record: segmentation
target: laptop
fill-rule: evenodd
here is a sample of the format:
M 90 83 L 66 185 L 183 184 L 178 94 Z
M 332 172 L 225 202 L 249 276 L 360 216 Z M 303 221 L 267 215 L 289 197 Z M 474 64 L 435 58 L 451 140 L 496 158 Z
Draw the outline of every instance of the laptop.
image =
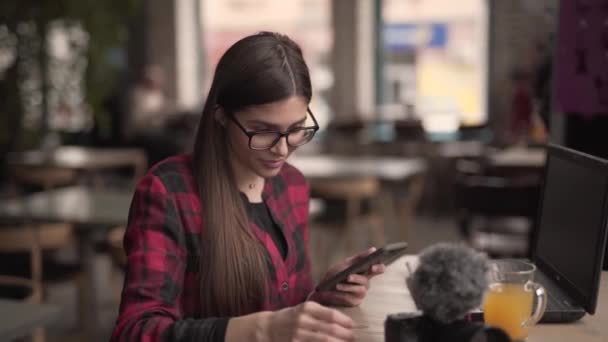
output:
M 550 144 L 547 148 L 547 156 L 543 188 L 533 240 L 532 261 L 537 267 L 534 280 L 544 286 L 548 295 L 548 304 L 540 323 L 562 323 L 578 321 L 587 313 L 591 314 L 595 313 L 608 230 L 607 226 L 608 208 L 608 161 L 557 145 Z M 470 313 L 469 318 L 476 321 L 483 321 L 483 310 L 476 310 Z
M 547 148 L 547 157 L 543 189 L 537 220 L 532 252 L 532 261 L 538 268 L 535 280 L 544 286 L 547 291 L 549 299 L 546 311 L 540 322 L 571 322 L 581 319 L 586 313 L 595 314 L 597 299 L 607 237 L 608 201 L 608 161 L 560 146 L 550 144 Z

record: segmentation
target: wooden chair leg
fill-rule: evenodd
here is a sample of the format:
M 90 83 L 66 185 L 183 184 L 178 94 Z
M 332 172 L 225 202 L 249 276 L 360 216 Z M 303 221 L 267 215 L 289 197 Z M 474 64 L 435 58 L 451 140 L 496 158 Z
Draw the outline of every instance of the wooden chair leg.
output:
M 385 223 L 384 219 L 378 214 L 373 214 L 368 221 L 370 226 L 369 229 L 370 241 L 372 245 L 378 248 L 386 244 L 385 226 L 384 228 Z
M 370 226 L 369 228 L 370 240 L 373 245 L 379 248 L 387 243 L 386 230 L 386 225 L 394 223 L 395 213 L 392 209 L 392 197 L 384 191 L 381 191 L 376 198 L 371 198 L 372 212 L 368 221 Z
M 86 300 L 87 292 L 86 294 L 87 289 L 85 289 L 85 281 L 84 274 L 79 274 L 76 279 L 77 305 L 77 314 L 78 312 L 77 322 L 79 330 L 83 330 L 86 325 L 85 318 L 86 320 L 88 316 L 87 311 Z
M 340 228 L 317 222 L 314 224 L 315 229 L 311 230 L 310 243 L 311 252 L 310 253 L 313 264 L 314 274 L 313 272 L 313 277 L 316 281 L 320 281 L 331 265 L 332 259 L 334 257 L 333 253 L 336 250 L 330 246 L 334 243 L 336 238 L 333 233 Z
M 345 249 L 347 253 L 353 252 L 356 229 L 357 221 L 361 208 L 361 200 L 359 199 L 352 198 L 347 200 L 346 204 L 347 206 L 346 210 L 345 231 L 344 243 Z
M 31 341 L 34 342 L 45 342 L 46 340 L 46 333 L 44 328 L 36 328 L 32 334 L 31 337 Z
M 113 301 L 118 304 L 120 303 L 122 294 L 122 290 L 123 284 L 119 281 L 121 278 L 121 273 L 122 273 L 119 267 L 120 266 L 114 266 L 113 265 L 111 274 L 112 278 L 113 296 Z
M 399 206 L 399 213 L 400 223 L 399 230 L 401 233 L 401 237 L 403 241 L 407 241 L 408 237 L 409 227 L 413 220 L 415 213 L 416 208 L 422 196 L 424 188 L 425 181 L 422 175 L 413 179 L 408 189 L 408 194 L 406 199 L 401 201 L 401 203 Z
M 33 289 L 33 293 L 31 300 L 36 303 L 43 303 L 44 289 L 42 285 L 42 251 L 40 247 L 40 230 L 36 227 L 31 227 L 29 228 L 33 243 L 30 252 L 30 266 L 32 277 Z M 31 341 L 36 342 L 44 342 L 46 338 L 45 328 L 36 328 L 31 336 Z

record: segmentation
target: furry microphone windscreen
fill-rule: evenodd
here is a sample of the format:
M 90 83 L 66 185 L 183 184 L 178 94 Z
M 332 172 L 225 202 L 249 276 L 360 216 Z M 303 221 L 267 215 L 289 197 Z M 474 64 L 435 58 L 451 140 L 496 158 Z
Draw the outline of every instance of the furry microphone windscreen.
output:
M 488 259 L 485 255 L 463 245 L 442 243 L 427 248 L 420 254 L 418 268 L 405 280 L 417 308 L 430 318 L 442 323 L 450 323 L 465 317 L 468 312 L 480 306 L 487 286 Z

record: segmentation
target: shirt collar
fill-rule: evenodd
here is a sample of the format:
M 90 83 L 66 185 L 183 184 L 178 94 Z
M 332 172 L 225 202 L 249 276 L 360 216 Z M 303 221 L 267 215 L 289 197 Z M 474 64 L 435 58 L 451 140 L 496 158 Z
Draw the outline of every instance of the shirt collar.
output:
M 279 175 L 278 175 L 271 178 L 266 179 L 264 187 L 262 193 L 262 199 L 265 201 L 271 198 L 274 198 L 274 184 L 276 180 Z

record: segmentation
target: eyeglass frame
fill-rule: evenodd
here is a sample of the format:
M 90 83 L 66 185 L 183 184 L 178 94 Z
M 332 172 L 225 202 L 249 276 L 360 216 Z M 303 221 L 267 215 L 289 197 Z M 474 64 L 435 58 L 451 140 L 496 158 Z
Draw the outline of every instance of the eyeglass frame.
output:
M 286 138 L 286 142 L 288 146 L 295 148 L 302 146 L 310 142 L 316 133 L 320 128 L 316 119 L 309 107 L 308 106 L 307 111 L 313 120 L 314 126 L 301 127 L 293 128 L 289 130 L 283 132 L 279 131 L 265 130 L 253 131 L 248 131 L 236 118 L 232 113 L 228 113 L 227 115 L 230 120 L 234 122 L 249 139 L 248 146 L 251 150 L 260 151 L 270 150 L 284 137 Z M 265 148 L 253 148 L 251 145 L 252 140 L 255 135 L 262 134 L 268 134 L 273 133 L 279 134 L 276 139 L 269 147 Z M 308 130 L 313 129 L 314 130 L 311 137 L 307 142 L 297 146 L 290 145 L 288 137 L 291 133 L 302 130 Z

